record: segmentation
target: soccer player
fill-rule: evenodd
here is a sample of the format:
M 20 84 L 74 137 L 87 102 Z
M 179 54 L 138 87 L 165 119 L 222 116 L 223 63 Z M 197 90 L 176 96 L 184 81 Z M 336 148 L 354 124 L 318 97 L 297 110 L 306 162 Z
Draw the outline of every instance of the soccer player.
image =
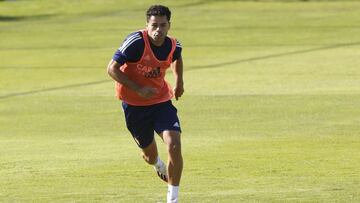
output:
M 183 72 L 183 65 L 181 53 L 182 48 L 179 42 L 174 38 L 167 36 L 170 26 L 171 13 L 168 7 L 160 5 L 153 5 L 147 10 L 146 15 L 147 20 L 145 29 L 134 32 L 127 36 L 122 45 L 116 52 L 113 57 L 108 66 L 108 73 L 116 82 L 116 95 L 121 100 L 125 116 L 127 128 L 131 133 L 135 141 L 142 151 L 142 156 L 147 163 L 153 166 L 159 177 L 168 184 L 167 202 L 178 202 L 178 193 L 183 165 L 183 161 L 181 151 L 181 141 L 180 136 L 181 132 L 180 123 L 177 114 L 177 110 L 172 104 L 171 99 L 175 96 L 176 100 L 181 97 L 184 91 Z M 154 131 L 159 135 L 167 146 L 168 156 L 167 166 L 159 157 L 156 143 L 154 137 Z M 168 83 L 164 79 L 166 70 L 172 65 L 175 82 L 173 91 Z

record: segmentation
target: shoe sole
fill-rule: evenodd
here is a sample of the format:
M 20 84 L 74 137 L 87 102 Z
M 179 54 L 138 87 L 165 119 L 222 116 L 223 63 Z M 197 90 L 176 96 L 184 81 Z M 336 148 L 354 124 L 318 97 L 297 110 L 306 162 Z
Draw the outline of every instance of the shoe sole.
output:
M 158 171 L 157 170 L 157 174 L 163 181 L 168 182 L 167 177 L 167 176 L 163 174 Z

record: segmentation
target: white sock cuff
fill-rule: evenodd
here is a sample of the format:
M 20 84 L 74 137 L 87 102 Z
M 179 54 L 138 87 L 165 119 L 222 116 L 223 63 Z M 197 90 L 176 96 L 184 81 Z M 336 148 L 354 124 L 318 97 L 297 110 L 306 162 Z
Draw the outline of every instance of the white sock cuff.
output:
M 154 164 L 152 165 L 157 166 L 159 167 L 160 166 L 162 162 L 159 156 L 158 155 Z
M 161 160 L 159 156 L 158 157 L 157 155 L 156 164 L 158 164 Z
M 171 190 L 178 190 L 179 188 L 179 186 L 175 186 L 168 184 L 168 189 Z
M 177 202 L 176 203 L 178 202 L 178 200 L 179 186 L 174 186 L 169 184 L 168 186 L 167 201 L 169 203 Z

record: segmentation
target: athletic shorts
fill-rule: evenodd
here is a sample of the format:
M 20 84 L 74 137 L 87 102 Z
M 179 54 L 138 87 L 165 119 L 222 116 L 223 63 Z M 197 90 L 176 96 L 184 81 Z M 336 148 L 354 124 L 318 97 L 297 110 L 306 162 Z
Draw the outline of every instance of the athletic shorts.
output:
M 128 129 L 131 133 L 134 139 L 140 148 L 145 148 L 153 142 L 154 136 L 154 130 L 159 134 L 166 130 L 169 130 L 181 132 L 180 123 L 177 114 L 177 110 L 172 103 L 170 99 L 169 101 L 161 103 L 148 106 L 135 106 L 122 102 L 122 106 L 125 114 L 126 124 Z

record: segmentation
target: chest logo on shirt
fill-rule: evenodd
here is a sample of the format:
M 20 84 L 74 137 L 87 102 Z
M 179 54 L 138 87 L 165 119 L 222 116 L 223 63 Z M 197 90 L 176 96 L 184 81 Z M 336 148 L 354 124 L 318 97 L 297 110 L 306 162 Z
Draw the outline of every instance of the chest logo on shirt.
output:
M 136 68 L 137 72 L 147 78 L 156 78 L 161 76 L 161 74 L 160 67 L 155 68 L 148 66 L 140 64 L 137 64 Z

